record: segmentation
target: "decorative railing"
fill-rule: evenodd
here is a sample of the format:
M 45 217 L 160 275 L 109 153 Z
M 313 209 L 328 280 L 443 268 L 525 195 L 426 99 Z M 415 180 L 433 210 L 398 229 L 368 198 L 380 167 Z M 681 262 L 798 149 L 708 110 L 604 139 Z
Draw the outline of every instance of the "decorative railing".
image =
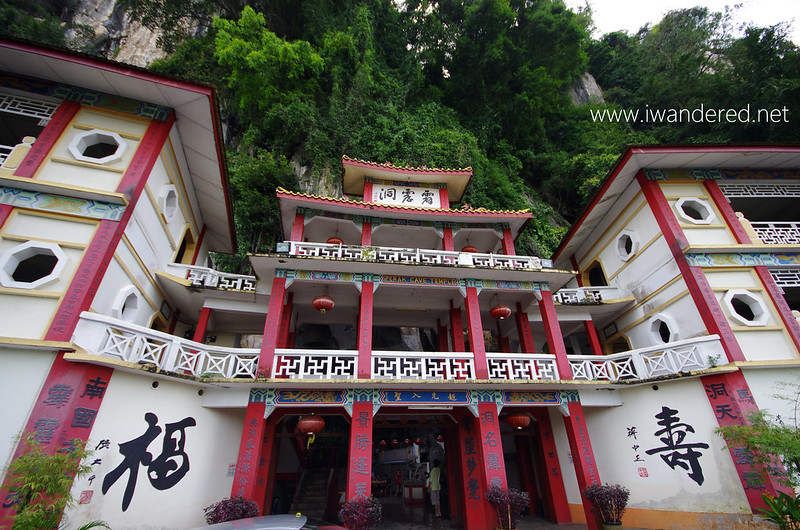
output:
M 644 379 L 706 369 L 717 364 L 722 359 L 726 359 L 725 354 L 717 335 L 703 337 L 674 342 L 615 354 L 599 356 L 589 355 L 569 355 L 569 361 L 573 374 L 573 379 L 596 381 L 606 380 L 610 381 Z
M 781 244 L 796 245 L 800 244 L 800 222 L 755 222 L 751 221 L 750 224 L 761 242 L 765 244 Z
M 276 349 L 273 365 L 273 377 L 278 378 L 307 379 L 357 379 L 357 372 L 358 351 L 349 350 L 312 350 Z
M 305 256 L 338 259 L 400 263 L 442 265 L 453 265 L 512 269 L 532 269 L 537 270 L 543 268 L 543 260 L 537 257 L 448 251 L 412 248 L 376 247 L 369 247 L 303 242 L 289 242 L 288 254 L 296 256 Z
M 620 297 L 619 290 L 615 287 L 582 287 L 571 289 L 561 289 L 552 295 L 555 303 L 562 304 L 594 304 Z
M 466 380 L 475 379 L 475 373 L 472 352 L 420 352 L 398 351 L 373 351 L 372 356 L 372 378 L 379 379 L 449 380 L 462 379 Z
M 91 355 L 101 356 L 141 365 L 151 365 L 161 370 L 181 373 L 198 377 L 255 378 L 259 354 L 259 349 L 246 349 L 228 348 L 206 345 L 90 312 L 83 312 L 73 337 L 73 342 Z
M 780 287 L 800 287 L 800 269 L 778 268 L 769 268 L 769 272 L 776 284 Z
M 195 342 L 94 313 L 83 312 L 72 341 L 89 354 L 198 377 L 240 378 L 253 381 L 257 376 L 259 350 L 220 347 Z M 726 357 L 717 335 L 712 335 L 604 356 L 569 355 L 568 359 L 574 380 L 599 381 L 642 380 L 710 368 Z M 473 354 L 469 352 L 437 352 L 373 351 L 371 361 L 371 378 L 376 379 L 409 380 L 476 380 L 476 370 Z M 358 352 L 353 350 L 322 350 L 276 349 L 271 376 L 280 379 L 335 379 L 354 380 L 358 378 Z M 511 381 L 556 381 L 560 379 L 554 354 L 539 354 L 486 352 L 489 379 Z
M 182 271 L 182 276 L 191 282 L 193 286 L 198 287 L 224 290 L 253 292 L 256 290 L 257 280 L 254 276 L 225 273 L 204 267 L 174 264 L 170 264 L 170 268 L 176 269 Z

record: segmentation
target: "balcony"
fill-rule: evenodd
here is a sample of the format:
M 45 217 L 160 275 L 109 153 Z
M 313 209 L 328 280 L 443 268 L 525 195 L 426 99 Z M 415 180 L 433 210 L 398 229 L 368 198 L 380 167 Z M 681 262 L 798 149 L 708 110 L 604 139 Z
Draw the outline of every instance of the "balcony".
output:
M 555 303 L 565 305 L 576 305 L 599 304 L 605 301 L 616 300 L 622 297 L 618 288 L 614 287 L 583 287 L 571 289 L 561 289 L 552 295 Z
M 165 271 L 181 278 L 187 279 L 193 287 L 233 291 L 256 292 L 257 280 L 255 276 L 234 274 L 217 271 L 210 268 L 178 264 L 170 264 Z
M 287 242 L 278 246 L 279 250 L 295 256 L 391 263 L 460 266 L 494 268 L 514 270 L 539 270 L 552 267 L 550 260 L 543 260 L 537 257 L 448 251 L 413 248 L 369 247 L 303 242 Z
M 127 364 L 181 377 L 236 379 L 244 383 L 256 383 L 259 350 L 230 348 L 202 344 L 90 312 L 83 312 L 72 342 L 101 364 Z M 708 369 L 725 357 L 718 336 L 712 335 L 604 356 L 572 355 L 568 357 L 574 380 L 602 382 L 624 382 L 628 383 Z M 437 352 L 373 351 L 371 369 L 371 379 L 386 381 L 476 381 L 476 371 L 472 352 Z M 353 350 L 321 350 L 277 349 L 272 369 L 273 379 L 310 380 L 357 380 L 358 352 Z M 489 380 L 523 382 L 546 381 L 560 381 L 555 355 L 487 352 Z
M 772 245 L 800 245 L 800 222 L 765 222 L 751 221 L 750 224 L 757 237 L 763 244 Z

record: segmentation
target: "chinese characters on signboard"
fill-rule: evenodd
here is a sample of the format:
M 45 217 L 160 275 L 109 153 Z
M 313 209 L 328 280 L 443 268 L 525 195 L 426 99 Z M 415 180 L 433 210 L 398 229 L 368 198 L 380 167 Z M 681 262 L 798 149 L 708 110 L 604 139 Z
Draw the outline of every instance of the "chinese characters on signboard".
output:
M 441 203 L 439 190 L 425 187 L 417 187 L 397 185 L 390 185 L 374 183 L 372 190 L 372 202 L 382 204 L 431 208 L 441 208 Z

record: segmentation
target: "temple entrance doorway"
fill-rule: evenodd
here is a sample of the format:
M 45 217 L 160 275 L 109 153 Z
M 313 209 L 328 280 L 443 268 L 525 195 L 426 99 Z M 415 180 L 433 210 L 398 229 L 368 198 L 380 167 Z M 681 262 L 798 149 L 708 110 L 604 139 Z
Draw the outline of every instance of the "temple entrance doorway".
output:
M 373 420 L 372 494 L 381 503 L 384 522 L 424 525 L 433 525 L 435 512 L 431 502 L 428 476 L 435 461 L 439 463 L 441 480 L 440 505 L 443 521 L 461 521 L 459 484 L 461 469 L 458 461 L 457 424 L 452 414 L 404 408 L 380 409 Z

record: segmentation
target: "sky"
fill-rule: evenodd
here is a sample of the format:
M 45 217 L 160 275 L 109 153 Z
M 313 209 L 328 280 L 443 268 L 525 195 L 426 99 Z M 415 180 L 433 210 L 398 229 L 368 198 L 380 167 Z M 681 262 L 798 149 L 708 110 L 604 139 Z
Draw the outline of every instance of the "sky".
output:
M 593 17 L 597 30 L 593 36 L 597 38 L 612 31 L 625 30 L 630 34 L 635 34 L 640 27 L 648 23 L 656 24 L 666 12 L 676 9 L 689 8 L 699 5 L 707 7 L 712 11 L 723 12 L 726 5 L 741 4 L 740 8 L 736 10 L 734 17 L 735 24 L 752 22 L 759 26 L 770 26 L 783 21 L 790 23 L 788 34 L 793 42 L 800 45 L 800 0 L 658 0 L 654 1 L 642 0 L 565 0 L 570 8 L 576 9 L 585 5 L 587 1 L 593 10 Z

